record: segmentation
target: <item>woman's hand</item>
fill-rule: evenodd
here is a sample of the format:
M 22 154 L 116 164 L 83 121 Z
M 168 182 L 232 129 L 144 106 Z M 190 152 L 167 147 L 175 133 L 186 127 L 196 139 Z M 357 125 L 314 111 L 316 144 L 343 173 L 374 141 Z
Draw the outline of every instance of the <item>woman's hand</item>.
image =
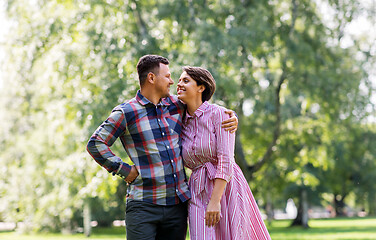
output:
M 221 206 L 219 201 L 214 201 L 210 200 L 206 210 L 205 217 L 205 224 L 209 227 L 211 227 L 218 223 L 220 220 Z
M 209 227 L 211 227 L 218 223 L 220 220 L 221 207 L 220 203 L 221 199 L 222 196 L 227 183 L 224 179 L 218 178 L 217 177 L 214 181 L 214 185 L 210 200 L 206 209 L 205 218 L 205 224 Z

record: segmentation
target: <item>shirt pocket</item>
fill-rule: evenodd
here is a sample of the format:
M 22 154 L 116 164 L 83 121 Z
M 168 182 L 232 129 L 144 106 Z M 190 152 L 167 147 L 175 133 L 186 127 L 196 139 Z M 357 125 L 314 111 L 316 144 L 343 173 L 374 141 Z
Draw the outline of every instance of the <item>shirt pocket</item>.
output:
M 205 126 L 199 126 L 200 129 L 197 131 L 196 129 L 196 139 L 194 146 L 200 149 L 197 153 L 197 154 L 202 155 L 207 158 L 212 158 L 217 155 L 216 154 L 216 140 L 215 129 L 213 125 L 214 124 L 209 124 Z
M 165 117 L 165 119 L 167 123 L 170 135 L 180 135 L 182 130 L 182 125 L 181 118 L 180 114 L 173 114 Z

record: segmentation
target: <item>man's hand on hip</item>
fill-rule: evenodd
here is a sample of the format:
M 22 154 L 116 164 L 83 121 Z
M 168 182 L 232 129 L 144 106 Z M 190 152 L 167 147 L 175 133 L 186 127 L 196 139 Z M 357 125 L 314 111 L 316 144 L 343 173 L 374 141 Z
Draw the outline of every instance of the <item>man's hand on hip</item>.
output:
M 131 171 L 125 180 L 128 184 L 132 183 L 137 177 L 139 174 L 135 166 L 134 165 L 131 167 Z

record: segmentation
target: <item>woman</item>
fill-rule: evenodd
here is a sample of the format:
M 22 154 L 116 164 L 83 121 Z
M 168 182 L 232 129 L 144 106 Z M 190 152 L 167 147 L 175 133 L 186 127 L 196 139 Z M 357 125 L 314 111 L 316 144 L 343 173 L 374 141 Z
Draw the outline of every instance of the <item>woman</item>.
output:
M 225 131 L 221 127 L 221 122 L 229 117 L 224 112 L 224 108 L 207 102 L 215 92 L 215 81 L 208 70 L 198 67 L 183 67 L 183 72 L 179 80 L 177 87 L 178 98 L 188 105 L 184 119 L 182 140 L 183 144 L 183 157 L 185 166 L 192 170 L 189 184 L 192 197 L 189 203 L 189 223 L 190 237 L 195 240 L 212 239 L 221 239 L 225 240 L 236 239 L 244 240 L 249 239 L 270 239 L 269 235 L 248 184 L 238 165 L 234 162 L 234 150 L 235 134 Z

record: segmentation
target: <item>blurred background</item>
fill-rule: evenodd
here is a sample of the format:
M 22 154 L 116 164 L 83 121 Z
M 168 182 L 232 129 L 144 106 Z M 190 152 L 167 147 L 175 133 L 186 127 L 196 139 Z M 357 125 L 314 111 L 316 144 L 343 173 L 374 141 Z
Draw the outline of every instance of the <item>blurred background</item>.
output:
M 289 219 L 289 225 L 308 227 L 311 220 L 316 218 L 359 217 L 376 215 L 376 1 L 369 0 L 172 0 L 0 0 L 0 24 L 0 221 L 10 229 L 22 232 L 83 232 L 84 222 L 92 226 L 107 227 L 124 224 L 126 184 L 119 178 L 111 176 L 94 161 L 85 150 L 87 141 L 96 128 L 107 118 L 113 107 L 135 96 L 138 86 L 136 67 L 138 59 L 145 54 L 157 54 L 168 57 L 173 78 L 176 83 L 184 65 L 203 66 L 211 71 L 217 82 L 217 89 L 213 102 L 235 110 L 239 117 L 239 127 L 236 137 L 236 161 L 241 166 L 268 225 L 279 219 Z M 119 141 L 112 149 L 125 161 L 129 160 Z

